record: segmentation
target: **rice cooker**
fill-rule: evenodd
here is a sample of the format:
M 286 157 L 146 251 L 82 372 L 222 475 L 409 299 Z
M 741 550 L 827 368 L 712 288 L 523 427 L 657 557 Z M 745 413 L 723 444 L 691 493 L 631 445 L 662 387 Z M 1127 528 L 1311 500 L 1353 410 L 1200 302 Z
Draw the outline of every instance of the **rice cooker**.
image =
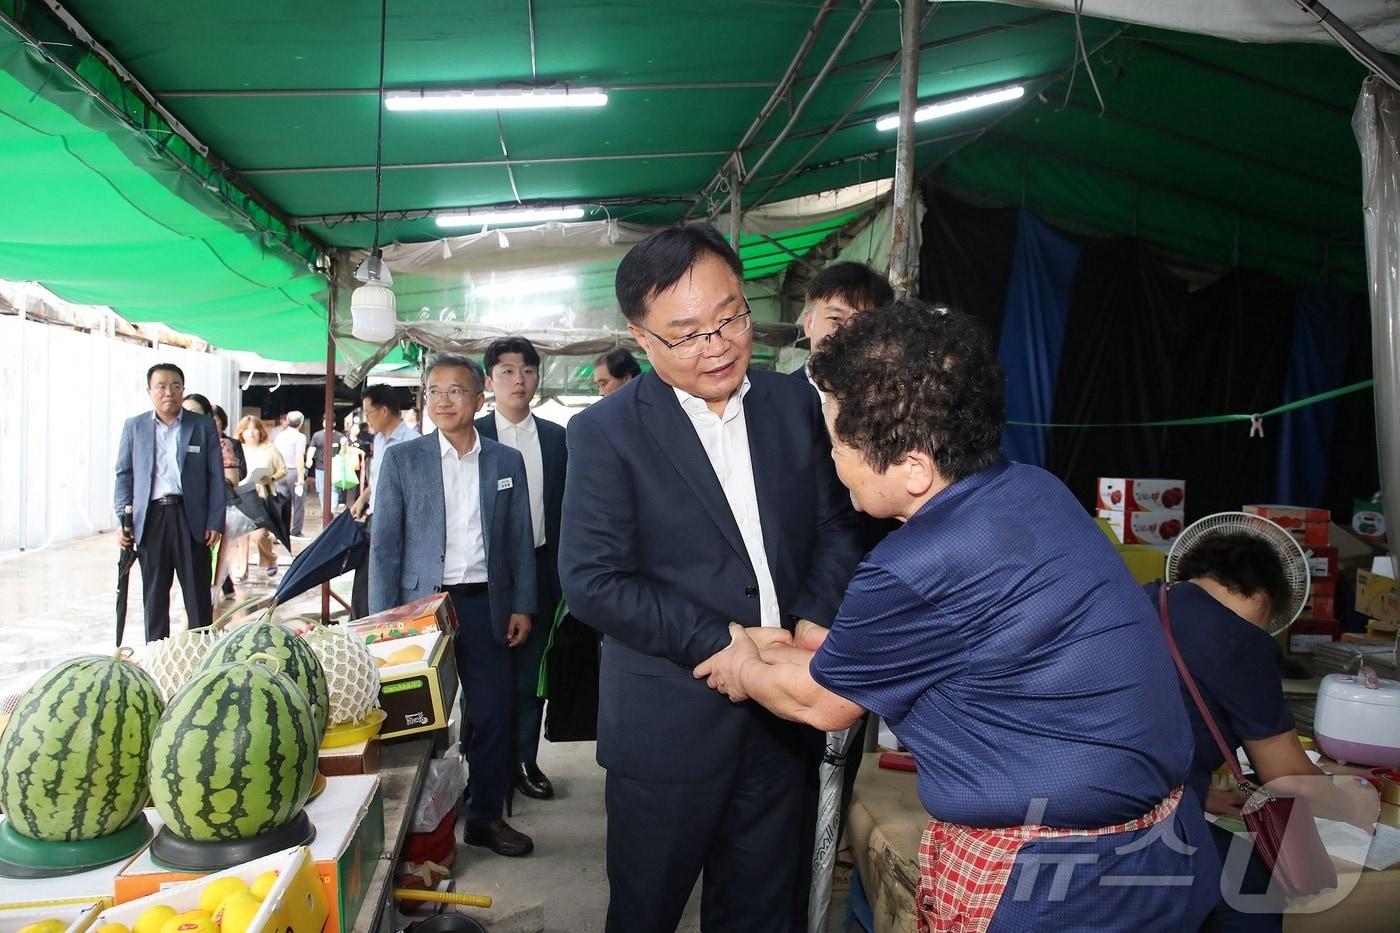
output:
M 1329 674 L 1323 678 L 1318 690 L 1314 726 L 1314 736 L 1317 744 L 1324 753 L 1340 763 L 1378 766 L 1400 770 L 1400 681 L 1379 678 L 1367 669 L 1361 675 Z

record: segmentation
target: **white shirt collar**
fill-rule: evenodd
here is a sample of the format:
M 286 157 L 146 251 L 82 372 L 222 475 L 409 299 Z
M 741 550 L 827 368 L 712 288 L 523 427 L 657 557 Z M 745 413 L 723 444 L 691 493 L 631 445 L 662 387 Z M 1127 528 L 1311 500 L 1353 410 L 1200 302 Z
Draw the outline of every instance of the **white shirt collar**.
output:
M 409 439 L 413 436 L 412 430 L 405 420 L 400 419 L 398 426 L 391 432 L 387 435 L 380 433 L 376 433 L 375 437 L 376 443 L 383 441 L 399 441 Z
M 474 457 L 481 451 L 481 437 L 479 432 L 474 432 L 474 445 L 466 454 L 459 457 L 455 448 L 442 431 L 438 429 L 437 434 L 439 438 L 441 460 L 450 458 L 453 462 Z
M 518 424 L 511 421 L 497 408 L 494 415 L 498 435 L 508 429 L 513 429 L 523 433 L 535 433 L 537 429 L 533 413 L 528 413 L 525 419 Z
M 713 414 L 710 410 L 706 401 L 690 394 L 679 388 L 672 386 L 673 390 L 683 410 L 692 418 L 706 413 Z M 730 398 L 726 405 L 724 415 L 721 420 L 727 421 L 734 417 L 738 414 L 743 399 L 751 387 L 749 379 L 746 374 L 740 387 Z
M 174 428 L 182 426 L 182 420 L 186 410 L 182 408 L 172 423 L 168 426 L 161 420 L 157 412 L 153 408 L 152 413 L 152 420 L 160 427 Z

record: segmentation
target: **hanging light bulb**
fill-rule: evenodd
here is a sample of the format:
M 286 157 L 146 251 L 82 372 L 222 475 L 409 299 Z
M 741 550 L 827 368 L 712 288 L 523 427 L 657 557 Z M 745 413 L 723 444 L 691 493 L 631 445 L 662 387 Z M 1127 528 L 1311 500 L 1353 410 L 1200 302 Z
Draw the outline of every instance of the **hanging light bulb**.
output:
M 352 337 L 374 343 L 383 343 L 395 338 L 397 316 L 395 295 L 390 288 L 392 276 L 383 260 L 380 249 L 376 246 L 369 256 L 356 272 L 355 277 L 364 283 L 351 293 Z

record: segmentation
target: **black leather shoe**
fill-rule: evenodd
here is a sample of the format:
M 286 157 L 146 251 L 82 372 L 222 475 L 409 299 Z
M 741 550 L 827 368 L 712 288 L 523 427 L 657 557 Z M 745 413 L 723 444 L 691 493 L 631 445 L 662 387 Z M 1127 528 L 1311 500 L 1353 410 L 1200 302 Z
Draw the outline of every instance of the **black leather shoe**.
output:
M 500 855 L 510 857 L 520 857 L 530 854 L 533 850 L 533 843 L 530 837 L 513 829 L 502 819 L 490 823 L 473 826 L 469 824 L 466 828 L 463 839 L 464 844 L 487 848 Z
M 536 799 L 552 799 L 554 795 L 554 790 L 551 783 L 535 763 L 518 763 L 514 773 L 514 783 L 517 790 L 528 797 Z

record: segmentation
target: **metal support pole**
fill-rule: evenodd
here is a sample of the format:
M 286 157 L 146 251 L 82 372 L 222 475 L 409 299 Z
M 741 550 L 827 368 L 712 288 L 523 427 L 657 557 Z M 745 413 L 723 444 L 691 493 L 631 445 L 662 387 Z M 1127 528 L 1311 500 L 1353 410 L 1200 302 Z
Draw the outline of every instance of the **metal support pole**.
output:
M 1396 90 L 1400 92 L 1400 69 L 1324 5 L 1316 0 L 1292 0 L 1295 4 L 1312 18 L 1356 59 Z
M 740 168 L 739 157 L 736 155 L 731 165 L 731 171 L 729 181 L 730 189 L 729 240 L 734 251 L 737 255 L 740 249 L 741 229 L 741 193 L 743 181 L 743 175 Z
M 893 222 L 890 279 L 897 296 L 903 298 L 910 294 L 912 283 L 912 268 L 911 243 L 916 214 L 914 184 L 914 112 L 917 104 L 919 56 L 920 4 L 906 0 L 902 8 L 900 95 L 895 174 L 893 190 Z
M 334 395 L 336 372 L 335 344 L 333 335 L 338 289 L 337 271 L 339 265 L 333 259 L 330 269 L 330 293 L 328 303 L 326 377 L 323 413 L 322 487 L 319 491 L 322 502 L 322 529 L 328 525 L 332 517 L 332 491 L 333 483 L 331 469 L 335 420 Z M 329 624 L 331 591 L 329 581 L 321 585 L 321 616 L 323 624 Z

